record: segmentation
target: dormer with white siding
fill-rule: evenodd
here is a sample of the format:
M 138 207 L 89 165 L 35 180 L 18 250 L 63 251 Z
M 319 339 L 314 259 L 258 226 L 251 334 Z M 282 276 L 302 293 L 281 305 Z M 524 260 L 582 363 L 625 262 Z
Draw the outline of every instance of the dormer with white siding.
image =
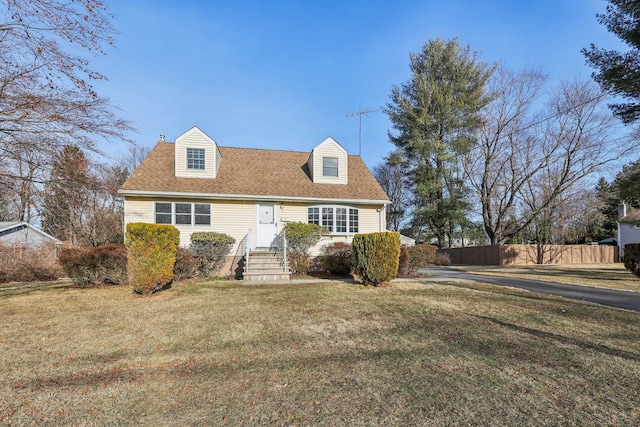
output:
M 346 150 L 332 138 L 330 136 L 313 149 L 308 161 L 308 165 L 311 176 L 314 183 L 338 184 L 348 184 L 348 155 Z
M 215 141 L 203 132 L 198 127 L 194 127 L 175 139 L 175 177 L 198 178 L 215 178 L 220 165 L 221 157 L 220 152 Z

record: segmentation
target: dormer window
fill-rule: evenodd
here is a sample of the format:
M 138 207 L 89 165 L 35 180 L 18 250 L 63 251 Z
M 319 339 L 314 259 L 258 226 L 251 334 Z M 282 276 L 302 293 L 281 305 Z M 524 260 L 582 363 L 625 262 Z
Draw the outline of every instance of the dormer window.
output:
M 338 157 L 323 157 L 323 177 L 338 177 Z
M 187 169 L 205 170 L 205 149 L 195 148 L 187 148 Z

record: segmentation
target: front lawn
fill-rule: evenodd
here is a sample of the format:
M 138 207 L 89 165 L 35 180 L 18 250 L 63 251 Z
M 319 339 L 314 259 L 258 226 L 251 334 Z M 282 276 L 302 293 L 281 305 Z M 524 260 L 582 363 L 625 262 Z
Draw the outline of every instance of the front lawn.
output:
M 15 425 L 379 425 L 638 425 L 640 421 L 640 314 L 488 285 L 401 283 L 378 289 L 343 283 L 266 286 L 248 286 L 226 282 L 179 284 L 150 298 L 133 297 L 129 287 L 76 288 L 69 286 L 41 288 L 27 293 L 0 296 L 0 424 Z

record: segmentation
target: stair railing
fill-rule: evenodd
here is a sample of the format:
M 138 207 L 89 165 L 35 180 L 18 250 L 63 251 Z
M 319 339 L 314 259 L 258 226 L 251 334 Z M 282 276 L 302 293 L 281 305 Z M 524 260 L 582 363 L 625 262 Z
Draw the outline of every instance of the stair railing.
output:
M 249 272 L 249 263 L 251 244 L 251 233 L 252 231 L 250 227 L 247 232 L 246 238 L 245 241 L 245 255 L 244 272 L 247 273 Z

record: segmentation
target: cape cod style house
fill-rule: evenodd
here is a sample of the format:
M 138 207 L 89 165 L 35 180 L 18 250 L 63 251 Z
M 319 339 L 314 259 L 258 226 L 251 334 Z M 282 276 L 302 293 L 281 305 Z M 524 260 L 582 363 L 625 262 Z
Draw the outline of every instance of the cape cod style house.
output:
M 312 250 L 312 254 L 318 254 L 321 247 L 334 242 L 351 242 L 354 234 L 384 231 L 386 222 L 385 211 L 389 199 L 360 157 L 350 154 L 332 138 L 327 138 L 308 152 L 224 147 L 219 145 L 196 126 L 169 143 L 161 140 L 122 186 L 119 193 L 124 197 L 124 223 L 138 222 L 172 224 L 180 230 L 180 246 L 189 246 L 191 233 L 198 231 L 212 231 L 224 233 L 234 237 L 236 242 L 229 255 L 227 264 L 221 273 L 226 274 L 243 272 L 245 279 L 278 279 L 289 278 L 286 263 L 281 261 L 279 267 L 261 259 L 266 253 L 269 257 L 277 249 L 282 251 L 281 230 L 286 222 L 308 222 L 324 226 L 329 231 Z

